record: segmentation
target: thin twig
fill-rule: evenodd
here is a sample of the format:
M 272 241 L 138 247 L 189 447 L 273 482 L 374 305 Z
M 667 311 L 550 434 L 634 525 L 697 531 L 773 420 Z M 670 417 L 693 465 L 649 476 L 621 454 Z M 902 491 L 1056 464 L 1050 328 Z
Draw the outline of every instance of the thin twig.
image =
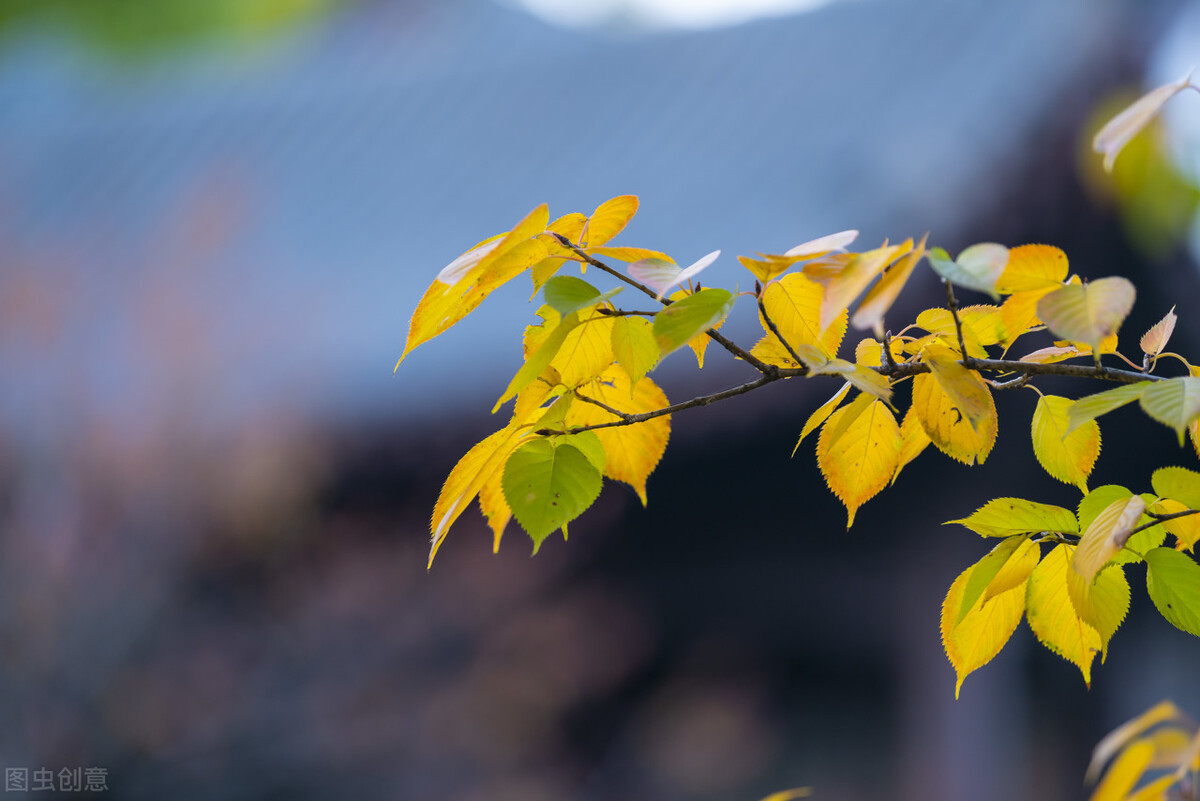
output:
M 671 306 L 672 300 L 665 298 L 659 299 L 658 294 L 652 289 L 595 258 L 560 234 L 553 234 L 561 244 L 571 250 L 586 262 L 606 272 L 667 306 Z M 779 370 L 776 366 L 765 363 L 710 327 L 705 333 L 733 355 L 745 361 L 765 376 L 769 375 L 778 377 Z
M 1184 511 L 1166 514 L 1161 514 L 1145 512 L 1143 513 L 1155 519 L 1153 522 L 1141 525 L 1130 532 L 1129 536 L 1153 527 L 1167 521 L 1200 513 L 1200 509 L 1190 509 Z
M 971 358 L 969 366 L 966 359 L 959 362 L 964 366 L 974 370 L 999 373 L 1018 373 L 1032 376 L 1047 375 L 1099 379 L 1119 383 L 1132 383 L 1165 380 L 1160 376 L 1101 366 L 1058 363 L 1049 363 L 1025 362 L 1016 360 Z M 886 367 L 873 368 L 879 372 L 890 377 L 895 378 L 929 372 L 928 366 L 920 362 L 906 362 L 893 369 Z
M 586 431 L 635 424 L 687 409 L 706 405 L 738 395 L 746 393 L 772 382 L 780 380 L 782 376 L 761 375 L 757 380 L 719 392 L 699 397 L 660 409 L 638 414 L 629 414 L 613 411 L 623 418 L 616 421 L 584 426 L 575 426 L 566 430 L 540 429 L 533 433 L 544 436 L 570 434 Z
M 963 366 L 969 369 L 973 369 L 973 364 L 974 360 L 968 353 L 964 339 L 962 323 L 958 313 L 958 304 L 953 290 L 951 281 L 948 279 L 943 279 L 946 288 L 948 307 L 954 321 L 958 342 L 960 349 L 961 362 Z
M 883 361 L 890 370 L 896 370 L 898 366 L 891 351 L 891 335 L 890 331 L 885 331 L 883 335 L 882 348 L 883 346 Z
M 614 317 L 631 316 L 639 316 L 653 318 L 658 312 L 631 310 L 619 310 L 609 309 L 605 307 L 597 307 L 597 312 L 602 315 Z
M 758 307 L 764 321 L 769 329 L 777 338 L 794 361 L 798 367 L 805 364 L 790 344 L 783 335 L 769 315 L 760 295 L 757 299 Z

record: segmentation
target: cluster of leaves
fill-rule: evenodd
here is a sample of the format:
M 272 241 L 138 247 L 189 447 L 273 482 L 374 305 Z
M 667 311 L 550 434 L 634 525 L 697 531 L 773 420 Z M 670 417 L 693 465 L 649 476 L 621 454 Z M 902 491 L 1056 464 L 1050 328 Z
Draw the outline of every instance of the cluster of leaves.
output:
M 538 547 L 551 534 L 566 527 L 596 500 L 605 477 L 628 483 L 646 503 L 646 481 L 667 448 L 671 415 L 791 378 L 830 377 L 842 386 L 807 419 L 796 445 L 817 431 L 816 460 L 830 490 L 847 508 L 847 522 L 929 446 L 966 465 L 985 462 L 1000 430 L 992 392 L 1026 386 L 1039 394 L 1030 429 L 1034 453 L 1050 477 L 1078 487 L 1083 494 L 1077 511 L 1021 499 L 997 498 L 959 522 L 982 536 L 1003 538 L 996 548 L 954 580 L 942 609 L 942 637 L 959 681 L 999 653 L 1024 615 L 1041 643 L 1078 666 L 1088 683 L 1095 654 L 1103 656 L 1130 603 L 1125 566 L 1145 561 L 1149 594 L 1167 621 L 1200 637 L 1200 567 L 1188 556 L 1200 533 L 1200 474 L 1180 467 L 1161 468 L 1151 477 L 1152 493 L 1138 494 L 1117 485 L 1087 489 L 1102 444 L 1098 417 L 1136 400 L 1149 417 L 1200 443 L 1200 369 L 1166 348 L 1177 320 L 1173 309 L 1138 341 L 1143 357 L 1136 363 L 1118 352 L 1118 331 L 1135 302 L 1136 288 L 1122 276 L 1085 280 L 1070 273 L 1066 255 L 1054 246 L 978 244 L 953 257 L 919 239 L 851 252 L 857 231 L 838 232 L 776 253 L 738 258 L 756 280 L 753 292 L 701 286 L 697 278 L 721 253 L 714 252 L 683 268 L 662 252 L 609 244 L 637 212 L 638 198 L 619 195 L 587 215 L 572 213 L 552 220 L 542 204 L 510 229 L 474 246 L 443 269 L 415 309 L 403 355 L 450 328 L 504 283 L 526 273 L 543 302 L 523 339 L 524 362 L 497 400 L 493 412 L 513 400 L 509 423 L 471 448 L 452 470 L 433 509 L 430 565 L 454 520 L 477 498 L 498 543 L 513 517 Z M 687 346 L 702 369 L 710 341 L 752 367 L 758 376 L 747 383 L 672 405 L 648 374 L 668 355 Z M 945 284 L 946 304 L 925 310 L 893 336 L 884 318 L 920 263 L 930 265 Z M 1097 139 L 1097 148 L 1112 154 L 1162 107 L 1164 91 L 1119 117 Z M 745 349 L 719 332 L 739 298 L 752 298 L 763 332 L 757 343 Z M 1116 388 L 1074 399 L 1044 394 L 1030 382 L 1048 374 L 1116 383 Z M 654 302 L 650 310 L 619 307 L 616 296 L 630 287 Z M 1017 358 L 1008 355 L 1019 339 L 1047 331 L 1049 341 Z M 583 278 L 589 265 L 621 283 L 605 292 Z M 986 295 L 993 302 L 960 307 L 954 288 Z M 1168 378 L 1154 373 L 1161 363 L 1182 365 L 1182 373 Z M 850 327 L 871 333 L 849 348 L 843 342 Z M 902 413 L 898 389 L 911 382 L 908 406 Z
M 1173 792 L 1180 798 L 1195 799 L 1200 793 L 1200 731 L 1196 723 L 1169 701 L 1164 701 L 1115 729 L 1099 742 L 1094 750 L 1087 774 L 1087 781 L 1094 782 L 1104 774 L 1092 796 L 1092 801 L 1161 801 Z M 1139 788 L 1137 782 L 1153 776 Z M 1106 772 L 1103 767 L 1112 760 Z

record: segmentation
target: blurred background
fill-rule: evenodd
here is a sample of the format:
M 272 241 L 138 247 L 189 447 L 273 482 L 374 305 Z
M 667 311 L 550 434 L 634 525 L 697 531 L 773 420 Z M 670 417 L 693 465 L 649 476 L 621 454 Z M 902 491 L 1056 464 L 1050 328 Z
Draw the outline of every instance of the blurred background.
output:
M 486 413 L 520 363 L 519 330 L 534 319 L 526 284 L 516 280 L 450 333 L 421 347 L 392 375 L 417 299 L 445 263 L 546 201 L 555 217 L 627 192 L 641 195 L 642 211 L 616 243 L 662 249 L 684 264 L 722 248 L 704 283 L 750 286 L 734 255 L 776 251 L 837 229 L 861 228 L 864 246 L 923 233 L 953 252 L 975 241 L 1056 243 L 1084 276 L 1129 275 L 1141 290 L 1121 350 L 1177 303 L 1181 316 L 1172 349 L 1198 353 L 1200 102 L 1188 94 L 1104 176 L 1087 145 L 1099 122 L 1145 88 L 1183 75 L 1200 54 L 1200 6 L 1172 0 L 808 0 L 89 0 L 0 0 L 0 766 L 11 768 L 105 767 L 111 799 L 757 799 L 778 789 L 811 784 L 818 799 L 1081 799 L 1090 747 L 1112 727 L 1165 696 L 1200 715 L 1199 644 L 1156 616 L 1132 568 L 1133 609 L 1089 692 L 1074 667 L 1038 646 L 1024 623 L 1000 657 L 967 679 L 959 702 L 937 633 L 940 599 L 955 576 L 989 547 L 966 530 L 941 525 L 1004 493 L 1073 506 L 1079 493 L 1041 474 L 1026 434 L 1033 393 L 1000 393 L 1000 444 L 985 466 L 967 470 L 930 450 L 844 532 L 844 510 L 824 488 L 809 446 L 787 458 L 801 425 L 834 386 L 794 381 L 674 418 L 672 445 L 650 484 L 648 509 L 622 485 L 608 484 L 595 507 L 536 557 L 514 523 L 497 555 L 475 510 L 464 515 L 427 574 L 428 517 L 443 477 L 466 449 L 504 422 Z M 1153 466 L 1196 463 L 1167 430 L 1126 409 L 1104 419 L 1105 449 L 1092 481 L 1148 489 Z M 713 350 L 703 375 L 678 353 L 653 374 L 673 400 L 741 382 L 747 368 Z M 941 301 L 932 273 L 923 271 L 893 316 Z M 725 331 L 750 344 L 756 338 L 754 313 L 739 305 Z

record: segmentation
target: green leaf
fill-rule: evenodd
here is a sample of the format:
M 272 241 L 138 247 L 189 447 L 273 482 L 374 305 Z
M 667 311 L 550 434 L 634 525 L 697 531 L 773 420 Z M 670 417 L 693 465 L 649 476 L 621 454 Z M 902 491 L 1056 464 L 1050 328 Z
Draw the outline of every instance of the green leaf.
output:
M 1043 296 L 1037 303 L 1037 315 L 1054 334 L 1072 342 L 1088 343 L 1096 352 L 1102 340 L 1116 332 L 1132 308 L 1136 295 L 1134 285 L 1126 279 L 1118 276 L 1099 279 L 1086 284 L 1063 286 Z
M 1182 376 L 1157 382 L 1143 391 L 1140 397 L 1140 405 L 1150 417 L 1176 430 L 1181 445 L 1188 425 L 1200 415 L 1200 378 L 1192 376 Z
M 1153 549 L 1146 554 L 1148 592 L 1154 604 L 1166 620 L 1183 631 L 1200 637 L 1200 567 L 1189 556 L 1170 548 L 1161 547 Z
M 995 299 L 1000 298 L 995 288 L 996 283 L 1008 262 L 1008 249 L 1001 245 L 993 243 L 980 243 L 964 249 L 956 260 L 951 260 L 947 252 L 941 248 L 934 248 L 927 252 L 926 257 L 935 271 L 944 278 L 959 286 L 985 293 Z
M 571 444 L 556 443 L 549 439 L 540 439 L 526 444 L 516 450 L 505 465 L 501 483 L 505 499 L 517 520 L 533 540 L 535 554 L 547 536 L 577 517 L 594 502 L 602 486 L 602 473 L 583 451 Z
M 563 317 L 575 312 L 581 311 L 611 298 L 620 292 L 621 286 L 602 294 L 599 290 L 583 279 L 572 276 L 556 276 L 546 281 L 543 290 L 545 302 L 557 311 Z
M 507 401 L 539 377 L 550 364 L 561 348 L 568 334 L 581 323 L 578 313 L 572 313 L 563 318 L 534 353 L 527 355 L 525 363 L 514 376 L 505 391 L 495 404 L 492 410 L 493 414 Z
M 1114 502 L 1132 497 L 1133 493 L 1126 488 L 1118 485 L 1103 485 L 1093 489 L 1079 501 L 1078 510 L 1079 531 L 1086 531 L 1100 513 Z
M 1067 430 L 1068 434 L 1081 425 L 1138 399 L 1142 393 L 1152 382 L 1147 381 L 1119 386 L 1115 388 L 1077 399 L 1069 408 Z
M 659 358 L 659 349 L 653 333 L 652 324 L 646 319 L 639 317 L 615 317 L 613 321 L 612 338 L 613 356 L 629 378 L 631 386 L 636 385 L 655 365 Z
M 716 288 L 706 288 L 673 303 L 655 316 L 653 330 L 656 341 L 663 357 L 681 347 L 694 337 L 719 324 L 729 312 L 734 302 L 734 294 L 727 290 Z
M 603 472 L 606 462 L 606 454 L 601 440 L 594 431 L 584 431 L 573 434 L 556 436 L 551 438 L 557 446 L 570 445 L 580 450 L 599 471 Z
M 1200 473 L 1181 467 L 1161 467 L 1153 473 L 1151 482 L 1155 493 L 1160 497 L 1172 499 L 1178 501 L 1191 509 L 1200 509 Z
M 1051 532 L 1075 534 L 1079 531 L 1075 515 L 1068 510 L 1060 507 L 1021 499 L 1005 497 L 991 500 L 967 518 L 948 521 L 944 524 L 959 523 L 983 537 L 1007 537 L 1011 535 L 1045 531 Z

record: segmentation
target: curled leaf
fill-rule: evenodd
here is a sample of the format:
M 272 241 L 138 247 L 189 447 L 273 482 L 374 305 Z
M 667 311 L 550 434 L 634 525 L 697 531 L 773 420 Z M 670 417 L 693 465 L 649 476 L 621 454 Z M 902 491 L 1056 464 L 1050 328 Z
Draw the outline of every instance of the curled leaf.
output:
M 1159 87 L 1145 94 L 1110 120 L 1093 138 L 1093 150 L 1104 156 L 1103 166 L 1106 171 L 1111 172 L 1115 159 L 1126 144 L 1136 136 L 1161 110 L 1170 99 L 1190 85 L 1191 71 L 1187 75 L 1175 82 Z

